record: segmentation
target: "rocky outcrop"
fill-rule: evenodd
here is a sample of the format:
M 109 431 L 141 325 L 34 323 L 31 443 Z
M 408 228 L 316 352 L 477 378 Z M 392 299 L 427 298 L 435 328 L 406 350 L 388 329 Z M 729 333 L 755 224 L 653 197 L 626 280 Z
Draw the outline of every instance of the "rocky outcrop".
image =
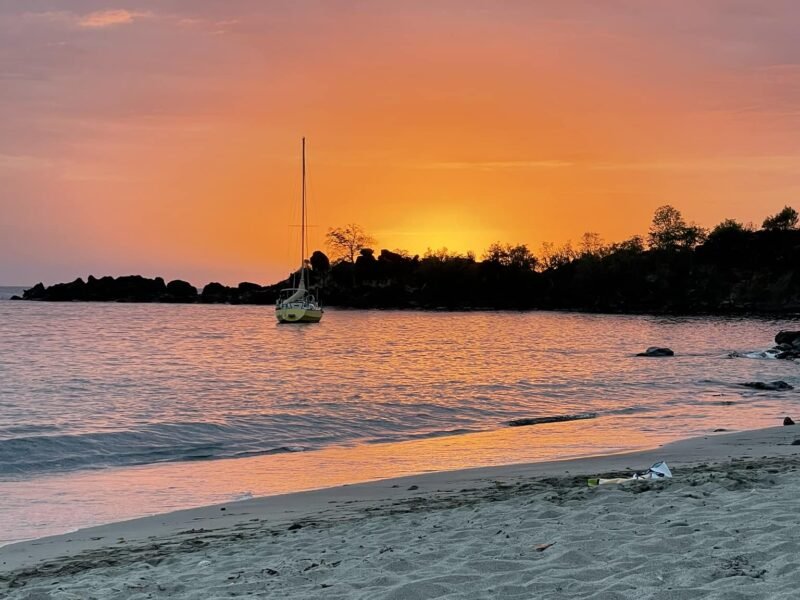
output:
M 167 286 L 161 277 L 147 278 L 137 275 L 114 277 L 109 276 L 98 278 L 90 275 L 86 281 L 80 278 L 68 283 L 57 284 L 47 287 L 40 283 L 23 292 L 23 300 L 50 301 L 86 301 L 109 302 L 152 302 L 175 301 L 192 301 L 197 295 L 197 289 L 185 282 L 171 282 Z
M 273 287 L 264 287 L 254 283 L 248 282 L 242 282 L 236 287 L 231 287 L 225 286 L 219 283 L 211 283 L 205 286 L 200 296 L 201 302 L 211 303 L 248 304 L 269 305 L 275 303 L 277 296 L 277 290 Z
M 159 277 L 151 279 L 136 275 L 113 278 L 109 276 L 98 278 L 89 275 L 84 291 L 86 300 L 95 301 L 140 302 L 158 302 L 166 292 L 166 286 L 164 280 Z
M 243 282 L 238 285 L 237 290 L 238 294 L 235 303 L 247 304 L 268 305 L 274 304 L 277 299 L 279 285 L 277 286 L 264 287 L 254 283 L 247 282 Z
M 249 282 L 242 282 L 236 287 L 231 287 L 215 282 L 206 285 L 200 294 L 191 283 L 181 280 L 174 280 L 167 283 L 160 277 L 149 279 L 138 275 L 115 277 L 108 276 L 97 278 L 90 275 L 86 281 L 80 278 L 68 283 L 61 283 L 47 287 L 41 282 L 23 292 L 21 300 L 46 301 L 86 301 L 119 302 L 215 303 L 271 305 L 276 301 L 279 289 L 283 283 L 272 286 L 263 286 Z
M 23 291 L 23 300 L 45 300 L 47 295 L 45 286 L 40 282 L 31 288 Z
M 264 290 L 264 288 L 257 284 L 249 282 L 242 282 L 238 284 L 237 289 L 240 295 L 245 294 L 252 293 L 256 293 Z
M 665 347 L 649 347 L 645 352 L 639 353 L 635 356 L 640 357 L 669 357 L 674 356 L 674 352 L 670 349 Z
M 180 280 L 172 280 L 166 286 L 166 295 L 162 301 L 180 303 L 184 302 L 195 302 L 198 298 L 198 293 L 196 288 L 186 281 Z
M 208 284 L 204 287 L 200 296 L 201 303 L 225 303 L 229 302 L 231 295 L 231 288 L 223 285 L 217 282 L 213 282 Z
M 76 300 L 83 301 L 87 300 L 86 293 L 86 284 L 80 277 L 71 282 L 56 284 L 46 289 L 47 300 L 60 301 L 72 301 Z

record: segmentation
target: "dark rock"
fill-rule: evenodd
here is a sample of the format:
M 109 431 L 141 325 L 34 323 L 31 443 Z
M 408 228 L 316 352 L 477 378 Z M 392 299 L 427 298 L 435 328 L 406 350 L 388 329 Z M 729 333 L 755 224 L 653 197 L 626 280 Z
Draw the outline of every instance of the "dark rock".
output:
M 206 285 L 203 289 L 201 295 L 201 302 L 208 303 L 225 303 L 229 301 L 232 289 L 217 282 L 213 282 Z
M 800 439 L 797 439 L 792 442 L 791 441 L 791 445 L 796 445 L 794 446 L 800 445 Z
M 40 282 L 35 285 L 34 287 L 23 291 L 23 299 L 28 300 L 43 300 L 46 294 L 46 289 L 44 285 Z
M 108 276 L 102 277 L 98 279 L 91 275 L 87 279 L 88 293 L 89 297 L 93 300 L 100 301 L 112 301 L 117 300 L 119 296 L 116 284 L 116 280 L 112 277 Z
M 639 353 L 635 356 L 642 357 L 665 357 L 674 356 L 674 353 L 671 349 L 663 347 L 649 347 L 644 353 Z
M 250 282 L 240 282 L 237 287 L 240 293 L 249 293 L 261 291 L 263 289 L 260 285 Z
M 783 425 L 786 426 L 793 425 L 796 423 L 788 416 L 784 418 Z
M 47 288 L 44 299 L 50 301 L 65 301 L 86 300 L 86 284 L 80 277 L 71 282 L 56 284 Z
M 270 305 L 274 304 L 278 296 L 278 287 L 283 287 L 285 286 L 271 287 L 262 287 L 254 284 L 242 283 L 239 289 L 238 303 L 244 304 L 263 305 Z
M 194 302 L 198 296 L 197 289 L 186 281 L 180 280 L 172 280 L 166 286 L 166 296 L 165 300 L 169 302 Z
M 310 264 L 312 268 L 315 272 L 319 272 L 324 273 L 330 271 L 330 261 L 328 257 L 321 251 L 317 250 L 318 251 L 314 251 L 310 258 Z
M 413 485 L 406 489 L 410 491 L 418 490 L 420 488 L 416 485 Z
M 124 276 L 115 278 L 108 276 L 97 279 L 90 274 L 85 283 L 82 279 L 77 279 L 73 282 L 58 284 L 45 288 L 41 283 L 24 292 L 23 299 L 28 300 L 69 301 L 106 301 L 129 302 L 153 302 L 161 300 L 166 292 L 166 287 L 162 278 L 149 279 L 138 275 Z
M 580 413 L 578 414 L 531 418 L 525 418 L 515 419 L 508 422 L 508 425 L 514 427 L 535 425 L 549 423 L 561 422 L 596 418 L 598 413 Z
M 230 304 L 272 304 L 275 300 L 275 295 L 267 293 L 267 289 L 257 284 L 250 282 L 240 282 L 236 288 L 231 288 L 229 299 Z
M 796 340 L 800 340 L 800 331 L 791 331 L 781 330 L 775 337 L 775 343 L 779 345 L 782 344 L 786 344 L 793 345 Z
M 163 279 L 159 277 L 154 279 L 146 278 L 139 275 L 129 275 L 116 278 L 106 277 L 96 280 L 90 276 L 87 286 L 87 299 L 96 300 L 109 300 L 123 302 L 156 302 L 166 293 L 166 287 Z M 100 292 L 96 298 L 94 294 L 96 288 Z
M 726 432 L 729 430 L 722 428 L 716 428 L 718 429 L 714 429 L 713 432 Z
M 297 522 L 296 522 L 291 525 L 288 528 L 289 531 L 292 531 L 301 529 L 303 526 L 301 523 Z
M 785 391 L 795 389 L 791 385 L 781 380 L 769 382 L 746 382 L 739 385 L 759 390 L 774 391 Z
M 22 300 L 23 298 L 17 295 L 12 295 L 10 299 L 11 300 L 13 301 Z

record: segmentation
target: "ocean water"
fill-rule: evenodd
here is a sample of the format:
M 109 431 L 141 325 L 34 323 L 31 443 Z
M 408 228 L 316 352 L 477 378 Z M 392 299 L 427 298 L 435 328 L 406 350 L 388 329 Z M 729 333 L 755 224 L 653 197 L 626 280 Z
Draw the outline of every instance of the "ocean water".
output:
M 23 292 L 27 288 L 19 286 L 0 286 L 0 301 L 9 299 L 13 296 L 17 295 L 21 297 Z
M 433 470 L 576 456 L 634 449 L 724 428 L 731 430 L 780 424 L 784 414 L 800 416 L 800 392 L 756 392 L 737 385 L 745 381 L 782 379 L 800 388 L 800 366 L 791 362 L 726 357 L 732 351 L 746 352 L 768 348 L 779 329 L 800 328 L 800 322 L 765 319 L 687 318 L 593 315 L 568 313 L 348 311 L 328 310 L 320 325 L 278 326 L 271 307 L 19 302 L 2 301 L 0 313 L 0 543 L 66 531 L 78 527 L 213 502 Z M 510 419 L 586 413 L 598 413 L 595 420 L 509 429 Z M 661 360 L 632 356 L 651 345 L 670 345 L 678 356 Z

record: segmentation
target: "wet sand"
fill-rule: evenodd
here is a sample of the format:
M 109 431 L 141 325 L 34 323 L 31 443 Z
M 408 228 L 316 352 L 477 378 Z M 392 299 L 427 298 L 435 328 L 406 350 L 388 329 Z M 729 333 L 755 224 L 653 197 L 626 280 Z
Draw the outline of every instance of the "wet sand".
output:
M 800 428 L 790 426 L 694 438 L 643 452 L 565 461 L 444 472 L 217 505 L 107 525 L 0 548 L 0 595 L 15 599 L 80 598 L 229 598 L 233 597 L 318 598 L 795 598 L 800 577 L 797 499 L 800 494 L 800 447 L 791 444 L 800 437 Z M 668 462 L 675 478 L 665 481 L 642 481 L 588 488 L 587 476 L 613 476 L 644 469 L 660 459 Z

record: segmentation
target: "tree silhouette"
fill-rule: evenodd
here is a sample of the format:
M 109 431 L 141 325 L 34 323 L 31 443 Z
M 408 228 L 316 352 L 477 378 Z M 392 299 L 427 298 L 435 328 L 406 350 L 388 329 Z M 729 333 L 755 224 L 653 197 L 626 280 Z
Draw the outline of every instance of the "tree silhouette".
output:
M 573 247 L 569 240 L 557 248 L 552 242 L 543 242 L 538 253 L 539 257 L 537 264 L 542 270 L 557 269 L 568 264 L 577 258 L 579 254 Z
M 580 246 L 580 254 L 583 256 L 605 256 L 608 252 L 608 248 L 604 243 L 601 236 L 595 232 L 587 232 L 582 235 Z
M 780 212 L 765 219 L 762 225 L 762 229 L 769 231 L 780 231 L 796 229 L 798 222 L 798 212 L 791 207 L 785 206 Z
M 679 210 L 669 205 L 665 205 L 656 209 L 648 236 L 648 243 L 651 249 L 660 250 L 692 249 L 705 239 L 705 230 L 693 224 L 687 225 Z
M 356 224 L 352 223 L 345 226 L 336 228 L 331 228 L 326 235 L 326 244 L 336 260 L 345 260 L 354 265 L 357 256 L 362 249 L 375 244 L 375 239 L 365 232 L 363 228 Z
M 483 257 L 484 261 L 507 267 L 512 267 L 522 270 L 531 270 L 535 268 L 538 262 L 536 258 L 531 252 L 525 244 L 513 245 L 509 244 L 503 245 L 499 242 L 495 242 L 489 246 Z

